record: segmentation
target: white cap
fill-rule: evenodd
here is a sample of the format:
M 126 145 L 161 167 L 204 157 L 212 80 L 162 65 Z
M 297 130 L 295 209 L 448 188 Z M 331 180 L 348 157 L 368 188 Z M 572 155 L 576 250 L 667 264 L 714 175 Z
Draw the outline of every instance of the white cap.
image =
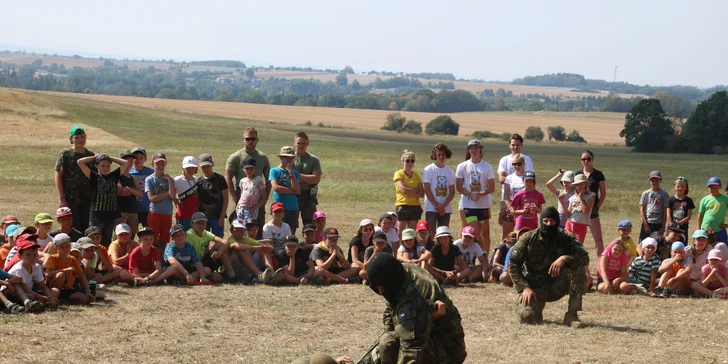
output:
M 192 156 L 187 156 L 183 158 L 182 167 L 184 168 L 195 167 L 199 166 L 197 164 L 197 160 Z
M 70 244 L 71 240 L 70 236 L 64 233 L 58 233 L 53 239 L 53 243 L 55 246 L 59 246 L 63 244 L 68 242 Z
M 447 226 L 439 226 L 436 230 L 436 236 L 434 237 L 438 238 L 442 236 L 452 236 Z
M 240 220 L 239 218 L 232 221 L 231 226 L 234 228 L 246 228 L 246 226 L 245 222 L 241 219 Z
M 131 229 L 129 225 L 125 223 L 120 223 L 122 224 L 118 224 L 115 228 L 115 234 L 118 235 L 122 233 L 131 233 Z

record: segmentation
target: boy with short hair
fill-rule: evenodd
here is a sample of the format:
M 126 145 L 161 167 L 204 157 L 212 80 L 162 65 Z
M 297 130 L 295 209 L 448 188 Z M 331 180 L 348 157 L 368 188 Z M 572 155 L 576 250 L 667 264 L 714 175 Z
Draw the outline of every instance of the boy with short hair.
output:
M 172 271 L 171 277 L 185 281 L 187 285 L 192 285 L 198 281 L 204 284 L 208 282 L 207 277 L 212 274 L 210 269 L 202 265 L 194 247 L 187 241 L 187 234 L 181 224 L 174 224 L 169 233 L 173 241 L 165 247 L 164 260 L 166 269 Z
M 96 226 L 91 226 L 85 231 L 86 237 L 91 240 L 95 247 L 95 259 L 94 259 L 86 264 L 87 279 L 92 279 L 99 283 L 109 282 L 120 277 L 122 269 L 120 267 L 114 266 L 107 248 L 101 244 L 101 231 Z M 83 239 L 79 239 L 80 243 Z
M 273 201 L 282 203 L 285 211 L 283 219 L 289 226 L 292 233 L 281 236 L 281 240 L 288 235 L 293 235 L 298 227 L 298 217 L 299 213 L 298 198 L 300 194 L 300 173 L 294 169 L 294 163 L 295 153 L 293 147 L 289 146 L 283 146 L 277 156 L 282 160 L 279 165 L 270 170 L 269 180 L 273 194 Z
M 310 255 L 311 260 L 315 262 L 316 270 L 324 279 L 325 283 L 331 282 L 338 283 L 348 283 L 350 278 L 355 278 L 361 269 L 351 265 L 346 259 L 342 251 L 338 246 L 339 234 L 338 230 L 330 227 L 326 229 L 325 234 L 326 240 L 321 242 L 315 246 Z
M 102 244 L 107 247 L 112 239 L 112 232 L 117 219 L 121 217 L 117 201 L 117 184 L 120 178 L 121 168 L 111 171 L 111 166 L 112 162 L 119 164 L 123 169 L 128 163 L 126 160 L 118 158 L 112 157 L 106 154 L 100 153 L 100 154 L 79 159 L 77 163 L 81 171 L 89 180 L 94 193 L 93 198 L 93 206 L 91 212 L 90 225 L 99 227 L 102 231 Z M 96 171 L 90 169 L 86 164 L 93 161 Z
M 256 160 L 250 156 L 243 159 L 242 166 L 245 176 L 239 181 L 240 197 L 239 201 L 237 201 L 236 212 L 237 217 L 245 221 L 249 219 L 257 220 L 260 207 L 265 206 L 268 198 L 266 187 L 266 183 L 261 176 L 255 176 L 256 166 Z
M 127 164 L 120 168 L 119 178 L 117 188 L 117 204 L 121 216 L 117 219 L 116 224 L 125 223 L 130 226 L 132 235 L 136 234 L 138 228 L 137 205 L 137 198 L 142 198 L 144 194 L 143 189 L 139 188 L 134 178 L 130 172 L 136 159 L 135 155 L 130 150 L 123 150 L 120 154 L 120 158 L 127 161 Z
M 25 227 L 20 227 L 16 228 L 10 237 L 12 242 L 7 245 L 12 246 L 8 252 L 6 257 L 4 261 L 0 262 L 0 266 L 3 270 L 8 271 L 17 263 L 20 261 L 20 256 L 16 253 L 18 253 L 18 246 L 19 238 L 23 235 L 32 235 L 34 236 L 33 240 L 37 242 L 37 229 L 33 226 L 29 226 Z M 4 248 L 3 251 L 4 254 Z
M 365 249 L 364 259 L 362 268 L 359 272 L 360 279 L 365 283 L 367 278 L 366 269 L 370 261 L 376 254 L 383 253 L 394 254 L 388 242 L 388 238 L 387 234 L 381 231 L 373 233 L 372 240 L 372 245 L 371 245 Z
M 91 186 L 89 179 L 84 177 L 84 175 L 79 168 L 77 162 L 80 158 L 94 156 L 94 153 L 86 149 L 87 136 L 84 129 L 80 126 L 75 125 L 69 130 L 69 141 L 73 146 L 60 152 L 56 161 L 54 181 L 59 198 L 59 207 L 69 207 L 77 217 L 74 221 L 74 228 L 80 231 L 84 230 L 89 226 L 90 212 L 93 205 L 93 198 L 94 192 Z
M 619 288 L 623 293 L 628 294 L 634 291 L 644 294 L 648 292 L 652 293 L 656 285 L 657 273 L 660 266 L 660 261 L 658 257 L 655 253 L 657 245 L 655 239 L 648 237 L 642 241 L 642 255 L 636 258 L 633 262 L 629 270 L 628 282 L 622 282 Z
M 387 242 L 393 252 L 398 250 L 400 243 L 400 239 L 398 233 L 394 227 L 396 223 L 396 214 L 392 214 L 391 212 L 386 212 L 380 216 L 379 224 L 375 228 L 375 233 L 380 231 L 386 234 L 387 238 Z
M 50 256 L 44 265 L 44 270 L 47 282 L 51 289 L 51 296 L 75 303 L 87 304 L 95 301 L 95 297 L 90 293 L 88 282 L 78 262 L 74 257 L 70 256 L 71 244 L 67 235 L 59 235 L 54 238 L 54 243 L 57 253 Z M 76 280 L 80 281 L 80 287 L 76 287 Z
M 229 196 L 227 184 L 223 176 L 213 171 L 214 163 L 212 157 L 209 153 L 204 153 L 199 156 L 199 166 L 202 170 L 203 176 L 198 179 L 199 189 L 198 188 L 199 211 L 203 212 L 208 220 L 206 229 L 219 237 L 223 237 L 225 220 L 229 202 Z
M 137 228 L 140 223 L 143 227 L 147 227 L 147 218 L 149 211 L 150 202 L 148 196 L 145 192 L 145 178 L 154 173 L 154 169 L 145 166 L 147 159 L 146 150 L 142 147 L 134 147 L 131 151 L 135 158 L 134 160 L 133 167 L 129 170 L 129 174 L 133 177 L 137 185 L 137 188 L 142 192 L 142 196 L 136 198 L 136 215 L 137 221 L 130 222 L 129 225 Z
M 274 267 L 272 260 L 272 255 L 273 247 L 268 244 L 261 244 L 253 238 L 246 236 L 247 225 L 257 229 L 255 220 L 251 218 L 246 222 L 241 219 L 236 219 L 232 221 L 230 230 L 231 234 L 227 241 L 231 250 L 235 253 L 241 263 L 250 271 L 253 276 L 253 282 L 264 284 L 268 284 L 273 273 Z
M 62 233 L 69 235 L 70 239 L 74 242 L 84 236 L 82 232 L 78 230 L 73 227 L 73 214 L 70 208 L 66 207 L 59 207 L 56 212 L 56 220 L 60 225 L 60 227 L 52 231 L 48 235 L 53 239 L 57 234 Z M 49 254 L 53 254 L 49 252 L 55 245 L 52 244 L 48 244 L 43 251 Z
M 37 258 L 38 251 L 40 247 L 37 243 L 33 241 L 32 236 L 25 239 L 18 244 L 20 258 L 20 262 L 13 267 L 7 272 L 22 278 L 22 289 L 18 293 L 23 293 L 28 297 L 24 298 L 20 294 L 19 296 L 24 302 L 25 307 L 31 312 L 36 312 L 43 309 L 39 306 L 49 305 L 52 307 L 57 307 L 59 303 L 58 299 L 52 295 L 51 291 L 45 283 L 45 279 L 42 266 L 38 263 Z M 32 303 L 36 302 L 43 303 L 40 305 Z
M 683 295 L 689 293 L 689 287 L 691 282 L 690 275 L 690 262 L 685 253 L 685 245 L 678 241 L 671 244 L 671 258 L 664 259 L 658 269 L 658 273 L 661 274 L 658 286 L 654 292 L 653 297 L 665 298 L 670 296 L 674 293 Z
M 707 184 L 709 194 L 701 199 L 698 209 L 698 224 L 703 230 L 709 227 L 713 229 L 716 233 L 716 241 L 723 242 L 728 242 L 728 235 L 726 232 L 725 218 L 728 211 L 728 195 L 721 194 L 721 179 L 715 176 L 708 179 Z
M 313 224 L 306 224 L 303 228 L 302 236 L 303 238 L 303 242 L 301 242 L 301 248 L 309 252 L 312 250 L 317 243 L 323 240 L 318 240 L 316 236 L 317 232 L 316 226 Z
M 221 264 L 225 267 L 228 280 L 234 280 L 235 274 L 228 253 L 228 247 L 226 241 L 206 230 L 208 221 L 204 213 L 200 212 L 195 212 L 191 218 L 191 227 L 187 232 L 187 242 L 194 247 L 198 256 L 202 256 L 201 262 L 203 266 L 209 268 L 212 273 L 212 280 L 218 282 L 222 282 L 222 276 L 216 271 L 220 268 Z
M 300 247 L 297 237 L 293 236 L 287 236 L 284 241 L 285 249 L 285 253 L 278 256 L 279 269 L 284 273 L 283 281 L 296 285 L 307 285 L 315 278 L 321 275 L 316 271 L 313 263 L 310 259 L 309 255 L 305 250 Z
M 165 250 L 167 245 L 170 241 L 170 237 L 168 233 L 171 228 L 172 224 L 173 202 L 178 205 L 177 192 L 175 186 L 175 182 L 170 175 L 165 173 L 165 169 L 167 164 L 166 155 L 160 151 L 153 154 L 152 161 L 154 168 L 154 173 L 146 177 L 144 192 L 148 196 L 150 203 L 147 218 L 147 224 L 155 232 L 155 247 L 161 251 Z
M 264 225 L 262 235 L 263 239 L 270 239 L 272 242 L 275 249 L 275 255 L 279 255 L 284 251 L 283 242 L 284 238 L 289 235 L 293 235 L 291 228 L 287 223 L 283 221 L 285 216 L 284 205 L 280 202 L 276 202 L 272 204 L 271 209 L 272 220 Z
M 198 170 L 197 161 L 193 156 L 187 156 L 183 158 L 182 167 L 182 174 L 174 178 L 174 182 L 179 202 L 176 203 L 177 207 L 175 215 L 178 223 L 182 225 L 187 231 L 191 226 L 191 218 L 193 214 L 199 210 L 199 202 L 197 193 L 198 187 L 196 174 Z
M 660 186 L 662 179 L 660 171 L 652 171 L 649 175 L 650 189 L 643 192 L 639 203 L 640 207 L 640 212 L 642 221 L 639 239 L 642 240 L 650 236 L 655 232 L 658 234 L 655 237 L 663 235 L 666 225 L 667 216 L 666 212 L 667 206 L 667 202 L 670 197 Z
M 618 221 L 618 232 L 620 236 L 620 240 L 624 242 L 626 254 L 630 255 L 630 263 L 627 267 L 631 266 L 632 262 L 639 255 L 637 247 L 633 240 L 631 238 L 632 224 L 630 220 L 624 220 Z
M 132 239 L 131 228 L 128 224 L 124 223 L 116 225 L 115 232 L 117 239 L 112 242 L 108 249 L 113 266 L 121 269 L 119 274 L 120 280 L 133 285 L 134 275 L 130 273 L 131 270 L 129 266 L 129 257 L 131 253 L 139 244 Z
M 153 246 L 154 240 L 154 232 L 151 228 L 143 227 L 137 234 L 138 238 L 141 242 L 141 245 L 136 247 L 129 255 L 129 266 L 130 272 L 134 277 L 134 285 L 152 285 L 160 283 L 174 274 L 174 269 L 163 270 L 161 263 L 161 256 L 159 251 Z

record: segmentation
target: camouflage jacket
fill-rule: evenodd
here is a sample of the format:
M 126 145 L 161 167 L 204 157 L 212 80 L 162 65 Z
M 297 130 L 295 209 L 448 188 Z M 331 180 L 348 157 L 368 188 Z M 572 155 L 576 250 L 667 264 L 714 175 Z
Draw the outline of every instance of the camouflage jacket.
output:
M 552 278 L 549 274 L 549 269 L 553 262 L 562 256 L 567 256 L 567 266 L 576 264 L 585 266 L 589 264 L 588 254 L 572 233 L 560 229 L 559 234 L 554 242 L 547 243 L 540 234 L 540 228 L 527 233 L 519 239 L 511 252 L 509 270 L 515 288 L 520 293 L 533 282 L 546 283 L 550 282 Z
M 69 204 L 85 203 L 88 204 L 92 202 L 93 198 L 93 193 L 89 179 L 83 174 L 77 164 L 77 160 L 86 157 L 95 155 L 87 149 L 82 153 L 76 153 L 73 148 L 69 148 L 60 152 L 57 159 L 55 167 L 55 171 L 63 171 L 63 186 L 65 198 Z M 89 163 L 89 167 L 94 170 L 93 163 Z

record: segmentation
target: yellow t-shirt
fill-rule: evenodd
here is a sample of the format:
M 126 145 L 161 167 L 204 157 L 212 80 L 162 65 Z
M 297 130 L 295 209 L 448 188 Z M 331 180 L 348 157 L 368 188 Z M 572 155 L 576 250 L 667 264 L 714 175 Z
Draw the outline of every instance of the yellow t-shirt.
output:
M 632 239 L 631 238 L 625 241 L 624 240 L 625 249 L 627 253 L 631 257 L 629 266 L 631 266 L 631 262 L 637 257 L 637 250 L 636 245 Z
M 116 252 L 118 257 L 122 257 L 127 254 L 126 251 L 126 245 L 122 246 L 118 240 L 113 240 L 108 249 L 110 257 L 113 252 Z M 129 240 L 126 244 L 130 244 L 134 247 L 138 247 L 140 244 L 133 240 Z M 128 264 L 129 260 L 127 258 L 127 264 L 121 267 L 128 270 Z M 119 264 L 113 261 L 112 261 L 113 264 Z
M 257 246 L 259 245 L 258 241 L 254 239 L 247 236 L 245 236 L 240 240 L 236 239 L 235 237 L 231 235 L 227 240 L 228 244 L 233 243 L 241 243 L 252 246 Z
M 419 198 L 414 197 L 404 194 L 400 192 L 397 186 L 397 180 L 402 180 L 406 188 L 417 189 L 422 183 L 422 177 L 418 172 L 414 171 L 412 173 L 412 178 L 408 178 L 403 169 L 394 172 L 393 180 L 395 187 L 396 197 L 396 201 L 395 206 L 401 206 L 405 205 L 408 206 L 419 206 L 420 204 Z

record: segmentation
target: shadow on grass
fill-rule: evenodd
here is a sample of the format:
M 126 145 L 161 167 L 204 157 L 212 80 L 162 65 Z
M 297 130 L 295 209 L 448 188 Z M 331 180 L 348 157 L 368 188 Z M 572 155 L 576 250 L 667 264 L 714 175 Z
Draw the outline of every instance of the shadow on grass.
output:
M 640 328 L 634 328 L 626 326 L 616 326 L 603 324 L 592 322 L 582 322 L 583 326 L 582 329 L 591 328 L 599 328 L 613 331 L 618 332 L 624 332 L 644 334 L 652 334 L 653 331 Z M 550 325 L 563 326 L 563 323 L 560 321 L 544 320 L 543 323 L 545 325 Z

